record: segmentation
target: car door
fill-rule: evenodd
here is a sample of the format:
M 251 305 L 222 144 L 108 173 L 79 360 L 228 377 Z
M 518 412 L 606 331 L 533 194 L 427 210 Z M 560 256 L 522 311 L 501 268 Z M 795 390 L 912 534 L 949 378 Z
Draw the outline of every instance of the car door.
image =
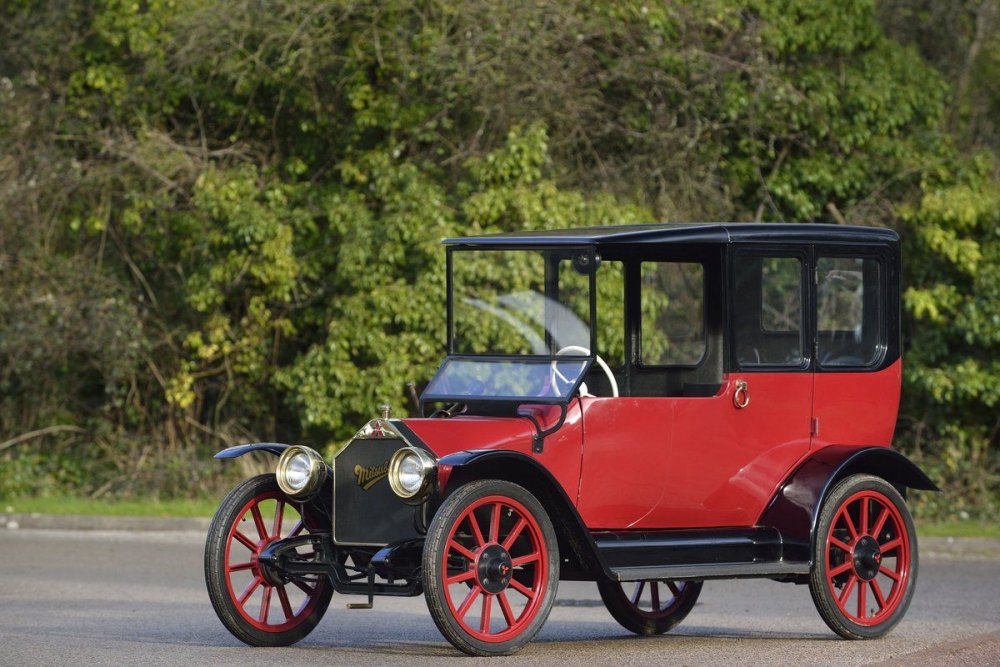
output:
M 811 336 L 809 330 L 808 247 L 776 247 L 768 249 L 737 249 L 731 252 L 728 307 L 729 367 L 718 393 L 709 399 L 681 398 L 673 400 L 669 461 L 664 471 L 665 494 L 657 510 L 635 527 L 660 528 L 737 526 L 752 525 L 791 468 L 809 452 L 813 380 L 810 370 Z
M 598 335 L 598 352 L 616 375 L 621 397 L 611 397 L 611 386 L 599 374 L 587 378 L 587 383 L 596 395 L 581 398 L 584 444 L 578 500 L 578 511 L 589 528 L 621 529 L 630 527 L 656 507 L 663 495 L 663 485 L 655 471 L 665 466 L 669 433 L 664 427 L 664 415 L 669 411 L 668 400 L 661 396 L 644 395 L 634 387 L 635 365 L 631 362 L 637 342 L 631 322 L 637 307 L 638 265 L 632 256 L 612 258 L 605 256 L 597 277 Z
M 588 526 L 612 529 L 653 529 L 752 525 L 788 472 L 809 451 L 813 385 L 807 287 L 809 248 L 779 248 L 733 251 L 728 274 L 706 258 L 695 271 L 689 259 L 650 259 L 632 266 L 630 326 L 637 333 L 628 388 L 631 396 L 616 399 L 592 398 L 583 400 L 584 452 L 578 508 Z M 732 295 L 726 309 L 724 293 Z M 672 278 L 656 282 L 664 273 Z
M 723 327 L 722 297 L 724 280 L 722 247 L 708 247 L 654 251 L 632 255 L 626 265 L 625 313 L 615 313 L 627 332 L 623 346 L 628 360 L 621 398 L 591 397 L 583 399 L 584 452 L 578 508 L 586 524 L 592 528 L 625 529 L 646 526 L 660 521 L 665 498 L 671 490 L 664 477 L 674 464 L 671 448 L 675 409 L 688 400 L 708 403 L 720 391 L 723 363 L 722 331 Z M 614 316 L 603 305 L 599 316 Z
M 901 373 L 898 319 L 888 316 L 899 311 L 895 255 L 888 246 L 817 246 L 815 250 L 815 280 L 817 321 L 813 448 L 817 449 L 831 444 L 852 445 L 890 445 L 900 397 Z

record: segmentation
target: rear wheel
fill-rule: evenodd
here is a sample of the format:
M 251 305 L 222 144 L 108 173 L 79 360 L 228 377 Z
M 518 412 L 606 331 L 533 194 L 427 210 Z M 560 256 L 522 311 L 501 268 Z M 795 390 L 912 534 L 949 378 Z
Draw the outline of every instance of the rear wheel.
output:
M 666 632 L 681 622 L 688 614 L 696 603 L 703 585 L 701 581 L 653 581 L 626 582 L 598 582 L 598 588 L 605 605 L 610 613 L 623 627 L 638 635 L 658 635 Z
M 901 619 L 909 606 L 915 586 L 918 566 L 916 532 L 905 502 L 897 490 L 883 479 L 869 475 L 854 475 L 841 482 L 833 489 L 821 510 L 813 556 L 814 565 L 810 577 L 810 591 L 820 615 L 832 630 L 844 638 L 861 639 L 880 637 L 889 632 Z
M 524 488 L 506 481 L 482 480 L 464 485 L 443 502 L 429 528 L 424 548 L 423 565 L 425 597 L 433 619 L 445 638 L 457 648 L 471 655 L 490 656 L 514 653 L 532 639 L 544 624 L 556 596 L 559 563 L 557 542 L 550 519 L 537 499 Z
M 224 500 L 209 527 L 205 555 L 205 574 L 210 599 L 219 618 L 235 637 L 252 646 L 283 646 L 297 642 L 309 634 L 322 618 L 331 600 L 332 587 L 326 577 L 314 576 L 277 585 L 266 576 L 257 560 L 260 553 L 273 542 L 308 532 L 296 505 L 279 489 L 273 473 L 246 480 L 233 489 Z M 315 558 L 308 547 L 299 547 L 299 556 L 304 559 Z

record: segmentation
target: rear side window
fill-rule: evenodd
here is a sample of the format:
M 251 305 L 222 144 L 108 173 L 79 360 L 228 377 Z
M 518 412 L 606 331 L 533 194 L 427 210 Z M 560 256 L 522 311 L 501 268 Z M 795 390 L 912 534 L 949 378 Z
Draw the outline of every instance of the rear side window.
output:
M 641 363 L 645 366 L 693 366 L 700 363 L 707 349 L 705 322 L 705 274 L 703 264 L 691 262 L 641 262 L 641 336 L 640 353 Z
M 738 364 L 743 367 L 764 366 L 800 366 L 804 363 L 803 351 L 802 262 L 799 257 L 757 255 L 740 253 L 734 259 L 734 342 Z
M 882 341 L 881 322 L 882 302 L 880 261 L 872 258 L 852 257 L 820 257 L 817 261 L 817 350 L 819 363 L 826 367 L 850 367 L 867 366 L 877 361 Z

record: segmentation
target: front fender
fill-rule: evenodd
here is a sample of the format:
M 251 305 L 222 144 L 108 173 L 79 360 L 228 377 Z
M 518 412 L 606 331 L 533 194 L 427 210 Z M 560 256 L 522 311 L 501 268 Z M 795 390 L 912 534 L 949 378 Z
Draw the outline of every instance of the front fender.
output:
M 562 566 L 561 578 L 590 580 L 599 579 L 610 579 L 612 575 L 600 556 L 592 535 L 583 522 L 573 502 L 551 472 L 531 456 L 517 451 L 488 449 L 459 451 L 438 459 L 438 488 L 442 498 L 463 484 L 479 479 L 500 479 L 520 485 L 533 494 L 544 507 L 556 530 L 560 552 L 566 560 Z
M 498 477 L 494 474 L 506 470 L 512 473 L 511 468 L 522 470 L 526 477 L 540 477 L 553 489 L 570 508 L 576 508 L 552 473 L 531 456 L 519 451 L 496 449 L 471 449 L 451 453 L 438 459 L 438 489 L 442 497 L 448 494 L 458 486 L 474 479 L 489 478 L 508 479 L 505 477 Z M 524 486 L 529 480 L 507 479 Z
M 837 482 L 852 474 L 865 473 L 878 476 L 898 487 L 937 491 L 937 487 L 922 470 L 897 450 L 879 446 L 867 447 L 829 446 L 815 452 L 792 472 L 772 499 L 758 521 L 758 525 L 778 528 L 783 536 L 785 559 L 811 562 L 818 518 L 824 501 Z
M 250 443 L 233 446 L 220 451 L 214 455 L 214 459 L 230 459 L 237 458 L 253 451 L 265 451 L 279 457 L 291 445 L 278 443 L 261 442 L 259 443 Z
M 328 532 L 332 524 L 332 471 L 330 465 L 326 463 L 326 476 L 319 490 L 306 499 L 294 501 L 306 525 L 313 532 Z M 237 458 L 254 451 L 265 451 L 275 456 L 279 456 L 292 445 L 266 442 L 243 444 L 229 447 L 215 454 L 213 458 L 223 460 Z

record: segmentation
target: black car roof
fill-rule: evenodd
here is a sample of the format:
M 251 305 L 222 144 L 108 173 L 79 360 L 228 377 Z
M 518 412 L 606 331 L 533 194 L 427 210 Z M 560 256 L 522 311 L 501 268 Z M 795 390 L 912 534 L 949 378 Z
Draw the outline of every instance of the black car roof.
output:
M 838 243 L 898 243 L 899 238 L 895 231 L 884 228 L 811 223 L 654 223 L 553 230 L 542 230 L 450 238 L 444 240 L 445 245 L 482 247 L 489 246 L 617 245 L 657 243 L 738 243 L 748 242 L 789 243 L 833 242 Z

